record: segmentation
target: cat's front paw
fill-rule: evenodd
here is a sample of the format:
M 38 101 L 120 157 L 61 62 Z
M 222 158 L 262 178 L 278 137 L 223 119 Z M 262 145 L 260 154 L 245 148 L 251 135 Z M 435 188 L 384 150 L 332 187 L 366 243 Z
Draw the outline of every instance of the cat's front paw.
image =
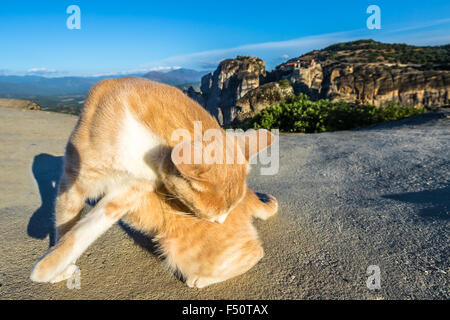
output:
M 62 275 L 61 280 L 55 281 L 56 282 L 63 280 L 62 278 L 72 271 L 72 274 L 76 267 L 76 266 L 69 262 L 65 262 L 64 260 L 57 250 L 53 250 L 42 258 L 34 267 L 31 273 L 30 278 L 32 281 L 41 283 L 52 282 L 53 279 L 57 279 L 58 275 Z
M 45 283 L 50 281 L 54 276 L 54 269 L 49 261 L 50 260 L 45 257 L 39 261 L 38 262 L 34 267 L 31 273 L 30 278 L 33 282 Z

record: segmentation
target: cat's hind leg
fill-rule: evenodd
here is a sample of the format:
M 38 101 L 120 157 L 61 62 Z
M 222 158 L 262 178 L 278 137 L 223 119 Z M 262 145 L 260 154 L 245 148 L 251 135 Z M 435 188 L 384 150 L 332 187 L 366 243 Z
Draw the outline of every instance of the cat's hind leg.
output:
M 58 188 L 58 195 L 56 199 L 55 212 L 56 242 L 79 221 L 82 211 L 85 207 L 86 191 L 77 180 L 67 173 L 63 173 Z
M 47 282 L 51 281 L 61 274 L 66 272 L 68 267 L 73 264 L 84 251 L 101 235 L 130 210 L 134 210 L 139 204 L 140 198 L 142 194 L 142 189 L 138 187 L 134 187 L 130 186 L 121 188 L 113 191 L 103 197 L 92 210 L 61 238 L 57 244 L 49 250 L 47 254 L 36 264 L 31 273 L 30 280 L 37 282 Z
M 190 288 L 194 288 L 195 287 L 200 289 L 213 284 L 225 281 L 228 278 L 210 277 L 191 277 L 187 279 L 186 278 L 186 283 Z
M 263 248 L 258 240 L 251 240 L 244 243 L 237 247 L 235 252 L 227 258 L 223 260 L 220 266 L 214 270 L 210 271 L 207 275 L 201 275 L 195 274 L 185 275 L 186 279 L 185 283 L 190 287 L 204 288 L 205 287 L 217 283 L 222 282 L 245 273 L 260 261 L 264 254 Z

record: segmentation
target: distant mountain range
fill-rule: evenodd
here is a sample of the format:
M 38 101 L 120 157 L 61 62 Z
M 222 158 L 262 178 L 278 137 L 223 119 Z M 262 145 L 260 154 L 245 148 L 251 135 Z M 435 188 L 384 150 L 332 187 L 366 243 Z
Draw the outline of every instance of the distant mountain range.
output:
M 13 97 L 52 96 L 75 95 L 79 94 L 83 95 L 87 93 L 92 85 L 101 80 L 108 78 L 116 78 L 126 76 L 133 76 L 144 77 L 156 81 L 176 86 L 181 86 L 188 83 L 195 83 L 200 81 L 202 76 L 207 73 L 194 70 L 179 68 L 181 69 L 172 70 L 168 72 L 153 71 L 146 73 L 142 73 L 122 75 L 117 75 L 90 77 L 57 77 L 51 78 L 39 76 L 22 76 L 6 75 L 0 76 L 0 96 L 5 97 Z
M 185 84 L 190 83 L 200 82 L 202 77 L 209 72 L 203 72 L 189 69 L 185 69 L 181 68 L 182 69 L 177 69 L 166 72 L 152 71 L 147 73 L 143 76 L 148 79 L 176 86 Z

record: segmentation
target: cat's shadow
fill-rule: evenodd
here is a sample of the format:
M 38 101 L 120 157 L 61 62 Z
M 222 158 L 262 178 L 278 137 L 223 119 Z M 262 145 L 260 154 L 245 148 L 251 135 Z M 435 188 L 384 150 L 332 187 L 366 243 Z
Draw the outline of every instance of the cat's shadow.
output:
M 38 187 L 41 199 L 41 205 L 32 215 L 27 226 L 27 232 L 30 237 L 38 239 L 44 239 L 49 236 L 50 245 L 53 245 L 55 240 L 54 223 L 53 225 L 55 201 L 57 194 L 57 186 L 63 170 L 63 157 L 43 153 L 34 157 L 32 165 L 32 172 Z

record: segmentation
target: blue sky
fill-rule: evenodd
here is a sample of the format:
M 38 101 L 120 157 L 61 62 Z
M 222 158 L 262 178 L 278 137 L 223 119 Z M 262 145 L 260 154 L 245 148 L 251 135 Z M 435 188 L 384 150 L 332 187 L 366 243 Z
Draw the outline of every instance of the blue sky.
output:
M 450 44 L 450 2 L 429 0 L 392 1 L 300 1 L 236 1 L 232 0 L 222 1 L 133 1 L 74 1 L 38 1 L 2 0 L 0 11 L 0 37 L 2 45 L 0 52 L 0 74 L 41 74 L 50 76 L 103 74 L 183 67 L 207 70 L 213 69 L 220 60 L 241 54 L 259 56 L 265 60 L 269 69 L 290 57 L 294 57 L 313 49 L 319 49 L 336 42 L 370 38 L 381 41 L 425 45 Z M 81 8 L 81 30 L 69 30 L 66 26 L 67 17 L 66 8 L 73 3 Z M 366 28 L 367 7 L 374 4 L 381 8 L 381 30 L 370 30 Z

